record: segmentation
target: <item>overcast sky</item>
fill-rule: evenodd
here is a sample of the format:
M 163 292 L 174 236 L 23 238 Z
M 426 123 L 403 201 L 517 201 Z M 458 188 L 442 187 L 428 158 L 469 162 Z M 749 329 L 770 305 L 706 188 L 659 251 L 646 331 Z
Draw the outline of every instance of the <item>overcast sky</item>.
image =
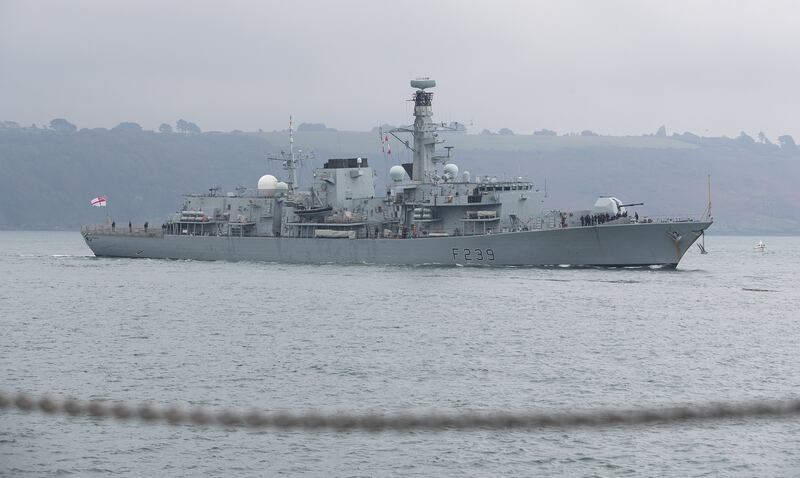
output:
M 409 78 L 427 75 L 437 80 L 434 99 L 435 120 L 472 122 L 475 129 L 508 127 L 521 134 L 547 127 L 560 133 L 590 129 L 605 135 L 653 133 L 662 123 L 671 131 L 714 135 L 765 132 L 771 139 L 783 133 L 800 137 L 800 5 L 792 1 L 754 2 L 706 1 L 411 1 L 164 1 L 54 1 L 0 0 L 0 120 L 42 124 L 61 116 L 82 127 L 111 127 L 122 121 L 136 121 L 149 130 L 183 117 L 207 130 L 283 129 L 290 113 L 300 122 L 322 122 L 342 130 L 366 130 L 381 122 L 408 123 Z

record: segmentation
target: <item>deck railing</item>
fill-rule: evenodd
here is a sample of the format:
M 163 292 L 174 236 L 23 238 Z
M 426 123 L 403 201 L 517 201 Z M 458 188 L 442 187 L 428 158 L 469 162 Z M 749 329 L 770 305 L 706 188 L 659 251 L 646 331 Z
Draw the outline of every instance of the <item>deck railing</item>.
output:
M 690 222 L 700 222 L 709 219 L 701 214 L 676 214 L 678 215 L 660 216 L 640 216 L 638 223 L 667 223 Z
M 133 226 L 129 228 L 126 226 L 118 227 L 113 227 L 109 225 L 86 225 L 81 227 L 81 234 L 126 236 L 153 237 L 158 237 L 163 236 L 163 232 L 160 227 L 156 228 L 150 227 L 146 228 Z

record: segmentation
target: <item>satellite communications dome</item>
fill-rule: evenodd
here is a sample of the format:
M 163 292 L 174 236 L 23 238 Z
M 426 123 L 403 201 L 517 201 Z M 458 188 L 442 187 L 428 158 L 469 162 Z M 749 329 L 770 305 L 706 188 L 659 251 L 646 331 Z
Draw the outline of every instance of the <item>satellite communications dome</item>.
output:
M 277 192 L 281 193 L 282 192 L 287 192 L 289 188 L 288 183 L 281 181 L 276 184 L 276 188 Z
M 268 174 L 261 177 L 258 182 L 258 190 L 263 192 L 269 197 L 273 196 L 276 193 L 278 181 L 276 177 Z
M 403 167 L 399 165 L 395 165 L 390 168 L 389 173 L 390 177 L 393 181 L 398 182 L 403 180 L 405 176 L 405 171 Z
M 458 175 L 459 169 L 457 165 L 452 163 L 451 163 L 444 165 L 444 172 L 447 177 L 452 180 L 453 179 Z

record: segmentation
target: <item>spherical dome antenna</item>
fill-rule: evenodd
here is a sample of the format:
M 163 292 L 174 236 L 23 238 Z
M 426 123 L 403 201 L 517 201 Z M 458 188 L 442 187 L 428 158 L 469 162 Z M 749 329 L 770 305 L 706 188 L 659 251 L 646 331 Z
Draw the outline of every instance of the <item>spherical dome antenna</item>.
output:
M 451 163 L 444 165 L 444 173 L 448 178 L 452 180 L 453 179 L 458 175 L 459 169 L 457 165 L 452 163 Z
M 391 179 L 396 182 L 400 182 L 404 179 L 406 175 L 405 171 L 403 167 L 399 165 L 395 165 L 390 168 L 389 173 Z
M 259 179 L 257 188 L 267 196 L 270 197 L 274 195 L 277 189 L 278 180 L 275 176 L 267 174 L 268 175 L 264 175 Z
M 281 181 L 276 183 L 276 192 L 279 193 L 283 193 L 288 191 L 289 189 L 288 183 Z

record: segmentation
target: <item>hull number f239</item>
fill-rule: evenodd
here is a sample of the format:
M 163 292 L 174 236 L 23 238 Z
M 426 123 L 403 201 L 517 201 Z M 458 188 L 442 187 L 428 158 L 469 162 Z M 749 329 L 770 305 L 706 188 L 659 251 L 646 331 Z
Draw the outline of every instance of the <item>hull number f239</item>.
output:
M 457 261 L 462 258 L 465 261 L 495 261 L 495 255 L 493 249 L 483 249 L 477 248 L 473 249 L 465 248 L 464 249 L 458 248 L 452 248 L 453 261 Z

